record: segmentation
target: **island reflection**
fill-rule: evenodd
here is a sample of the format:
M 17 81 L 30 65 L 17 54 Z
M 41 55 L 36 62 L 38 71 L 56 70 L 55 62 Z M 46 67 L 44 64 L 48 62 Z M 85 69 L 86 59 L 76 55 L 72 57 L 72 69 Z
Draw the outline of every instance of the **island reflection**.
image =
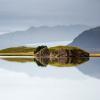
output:
M 37 57 L 35 58 L 2 58 L 3 60 L 11 62 L 23 63 L 30 62 L 34 62 L 38 65 L 36 66 L 47 67 L 45 66 L 49 65 L 57 67 L 70 67 L 79 66 L 79 65 L 84 63 L 88 61 L 89 61 L 89 57 L 57 57 L 53 58 L 43 57 Z

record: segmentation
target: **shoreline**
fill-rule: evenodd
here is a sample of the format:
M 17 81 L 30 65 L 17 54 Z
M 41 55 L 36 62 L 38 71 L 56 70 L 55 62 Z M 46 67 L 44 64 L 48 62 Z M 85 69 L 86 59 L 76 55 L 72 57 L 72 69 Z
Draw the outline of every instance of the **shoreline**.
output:
M 32 52 L 29 52 L 25 53 L 0 53 L 0 56 L 34 56 L 34 53 Z
M 32 52 L 28 52 L 26 53 L 0 53 L 0 58 L 3 57 L 34 57 L 34 53 Z M 100 53 L 91 53 L 90 52 L 89 57 L 100 57 Z
M 100 57 L 100 53 L 92 53 L 94 54 L 90 54 L 89 57 Z

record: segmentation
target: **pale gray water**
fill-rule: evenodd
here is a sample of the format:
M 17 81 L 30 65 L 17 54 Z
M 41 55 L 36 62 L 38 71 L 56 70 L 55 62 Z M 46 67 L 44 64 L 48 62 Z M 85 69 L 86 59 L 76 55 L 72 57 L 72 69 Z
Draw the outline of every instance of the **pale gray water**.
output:
M 43 100 L 67 100 L 65 99 L 72 100 L 100 100 L 100 95 L 99 97 L 100 89 L 100 58 L 91 58 L 90 60 L 82 64 L 77 67 L 61 67 L 63 68 L 56 67 L 49 65 L 46 66 L 48 67 L 44 67 L 36 66 L 38 65 L 34 62 L 19 63 L 17 62 L 11 62 L 4 60 L 1 59 L 0 62 L 0 98 L 2 98 L 1 100 Z

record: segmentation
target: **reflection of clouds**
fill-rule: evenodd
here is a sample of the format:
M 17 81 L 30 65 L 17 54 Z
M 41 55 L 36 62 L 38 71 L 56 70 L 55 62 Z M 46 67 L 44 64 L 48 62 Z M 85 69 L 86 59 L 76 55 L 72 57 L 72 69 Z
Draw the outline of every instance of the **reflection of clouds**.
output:
M 46 77 L 64 78 L 70 78 L 68 79 L 72 78 L 70 79 L 74 78 L 79 79 L 79 78 L 84 76 L 84 75 L 88 75 L 92 77 L 99 78 L 100 78 L 100 58 L 92 58 L 87 62 L 78 66 L 77 68 L 73 66 L 74 67 L 69 67 L 68 69 L 67 65 L 65 68 L 63 65 L 63 69 L 61 66 L 61 68 L 57 67 L 54 67 L 55 63 L 58 65 L 58 63 L 60 63 L 60 65 L 64 63 L 67 62 L 65 61 L 67 60 L 63 61 L 63 63 L 58 62 L 58 59 L 54 60 L 55 62 L 51 64 L 51 63 L 50 61 L 50 65 L 48 61 L 47 66 L 48 67 L 38 67 L 36 63 L 35 64 L 34 59 L 28 59 L 30 58 L 24 59 L 22 59 L 18 60 L 18 57 L 16 60 L 15 58 L 12 62 L 12 59 L 8 60 L 10 59 L 5 59 L 9 61 L 0 60 L 0 68 L 2 68 L 10 71 L 19 72 L 27 74 L 31 76 Z M 43 60 L 42 58 L 42 64 L 47 64 L 44 62 L 48 60 Z M 17 60 L 17 62 L 15 61 Z M 18 63 L 19 62 L 21 63 Z M 83 73 L 83 76 L 82 74 Z
M 29 62 L 25 63 L 10 62 L 8 62 L 1 60 L 0 61 L 0 69 L 4 69 L 6 70 L 15 72 L 19 73 L 23 73 L 28 75 L 32 77 L 38 77 L 42 78 L 40 77 L 47 78 L 62 78 L 63 80 L 63 78 L 67 79 L 65 78 L 70 79 L 76 79 L 74 80 L 79 79 L 85 79 L 85 76 L 76 69 L 77 68 L 71 67 L 69 68 L 65 67 L 61 68 L 49 66 L 49 65 L 46 67 L 38 67 L 34 62 L 28 63 Z

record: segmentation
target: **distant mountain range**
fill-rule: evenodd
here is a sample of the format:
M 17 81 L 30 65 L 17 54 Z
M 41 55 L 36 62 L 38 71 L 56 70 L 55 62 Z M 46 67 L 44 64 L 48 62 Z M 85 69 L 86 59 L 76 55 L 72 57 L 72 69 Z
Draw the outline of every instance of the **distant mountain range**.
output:
M 87 30 L 83 32 L 73 40 L 74 41 L 70 44 L 68 45 L 75 46 L 79 46 L 79 47 L 88 51 L 93 52 L 95 51 L 96 52 L 100 51 L 100 27 L 95 27 L 97 28 L 94 28 Z
M 32 27 L 25 31 L 18 31 L 10 33 L 8 33 L 0 35 L 0 49 L 11 47 L 14 47 L 20 45 L 28 44 L 41 43 L 49 42 L 62 41 L 71 41 L 82 32 L 85 30 L 90 28 L 90 27 L 83 25 L 71 25 L 69 26 L 58 26 L 50 27 L 46 26 L 36 27 Z

